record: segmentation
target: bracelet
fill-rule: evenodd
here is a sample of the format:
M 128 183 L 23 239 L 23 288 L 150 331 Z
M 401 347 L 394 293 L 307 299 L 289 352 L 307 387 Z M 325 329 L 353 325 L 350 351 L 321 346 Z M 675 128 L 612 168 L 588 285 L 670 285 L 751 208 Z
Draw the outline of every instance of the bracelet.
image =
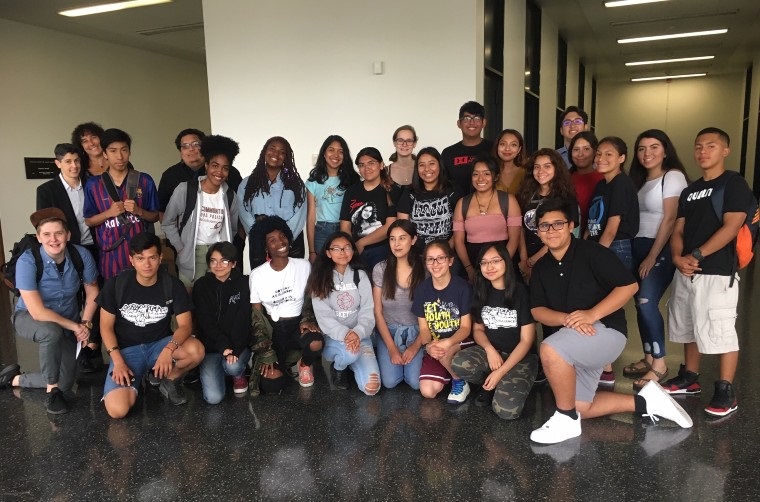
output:
M 178 348 L 179 348 L 180 345 L 173 339 L 172 339 L 168 342 L 173 345 L 174 345 L 175 349 Z
M 163 350 L 169 350 L 171 354 L 174 350 L 176 350 L 176 348 L 172 348 L 168 345 L 164 347 Z
M 120 347 L 118 345 L 106 350 L 106 353 L 109 354 L 114 351 L 119 350 L 120 350 Z
M 312 251 L 309 252 L 310 256 L 312 254 L 318 254 L 316 252 Z

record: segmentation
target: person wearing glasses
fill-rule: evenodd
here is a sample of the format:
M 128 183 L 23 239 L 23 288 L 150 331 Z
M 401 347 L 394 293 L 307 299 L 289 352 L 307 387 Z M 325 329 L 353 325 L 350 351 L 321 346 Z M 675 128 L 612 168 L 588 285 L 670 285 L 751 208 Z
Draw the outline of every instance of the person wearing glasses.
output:
M 192 128 L 188 128 L 179 132 L 176 137 L 174 143 L 180 154 L 180 161 L 163 172 L 159 182 L 158 192 L 160 211 L 160 221 L 163 222 L 163 215 L 174 191 L 179 184 L 193 179 L 197 180 L 203 173 L 204 159 L 201 153 L 201 145 L 205 137 L 205 132 Z
M 458 187 L 467 193 L 472 192 L 471 177 L 473 159 L 479 155 L 490 154 L 493 144 L 490 140 L 485 139 L 481 135 L 486 123 L 484 106 L 474 101 L 468 101 L 459 108 L 459 117 L 457 121 L 457 127 L 461 130 L 462 140 L 444 149 L 441 153 L 444 165 L 454 186 Z
M 238 260 L 237 248 L 231 242 L 222 241 L 211 244 L 206 254 L 206 261 L 209 271 L 195 282 L 192 294 L 196 317 L 196 327 L 197 338 L 204 344 L 205 354 L 199 368 L 203 399 L 210 404 L 217 404 L 223 400 L 225 395 L 225 375 L 232 377 L 233 392 L 237 397 L 246 394 L 248 389 L 248 381 L 244 373 L 251 354 L 248 344 L 250 340 L 249 329 L 251 317 L 250 295 L 247 276 L 240 273 L 235 267 Z
M 661 417 L 675 422 L 683 428 L 689 428 L 694 424 L 689 416 L 657 382 L 650 381 L 635 395 L 597 390 L 603 366 L 617 359 L 626 345 L 627 329 L 623 307 L 639 289 L 634 276 L 609 249 L 594 242 L 573 238 L 573 206 L 567 201 L 555 198 L 547 201 L 537 209 L 538 232 L 549 251 L 535 266 L 530 284 L 531 312 L 534 318 L 543 325 L 544 339 L 540 348 L 541 362 L 555 398 L 556 410 L 547 422 L 531 433 L 530 439 L 537 443 L 552 445 L 581 435 L 581 420 L 627 412 Z
M 447 240 L 435 240 L 427 244 L 423 255 L 426 267 L 430 275 L 416 288 L 412 305 L 412 313 L 417 316 L 420 331 L 419 338 L 425 350 L 420 371 L 420 392 L 423 397 L 432 399 L 436 397 L 450 381 L 451 388 L 447 401 L 453 404 L 462 404 L 470 393 L 469 384 L 457 374 L 452 367 L 452 360 L 458 351 L 473 344 L 471 336 L 471 308 L 472 290 L 466 280 L 450 273 L 454 260 L 452 249 Z
M 401 188 L 391 179 L 386 170 L 379 150 L 373 147 L 365 147 L 358 152 L 355 163 L 363 180 L 348 188 L 344 194 L 340 216 L 340 230 L 352 236 L 359 254 L 365 265 L 371 269 L 378 263 L 387 258 L 389 250 L 387 240 L 387 229 L 396 218 L 396 204 L 401 194 Z
M 556 150 L 562 157 L 567 168 L 571 167 L 570 151 L 569 150 L 570 142 L 576 134 L 589 129 L 588 120 L 588 114 L 577 106 L 568 106 L 561 115 L 559 120 L 560 126 L 559 131 L 563 139 L 563 145 Z
M 418 139 L 414 128 L 410 125 L 402 125 L 394 131 L 393 138 L 393 142 L 395 149 L 394 153 L 389 157 L 391 164 L 388 165 L 388 171 L 391 178 L 394 182 L 401 186 L 407 186 L 411 184 L 415 170 L 415 164 L 416 156 L 412 153 L 415 147 Z
M 377 394 L 381 387 L 380 372 L 371 339 L 371 335 L 375 324 L 372 285 L 359 257 L 357 248 L 349 234 L 341 231 L 331 235 L 314 263 L 306 288 L 306 295 L 311 296 L 315 317 L 325 337 L 324 358 L 331 363 L 331 377 L 334 388 L 345 390 L 349 387 L 349 367 L 353 372 L 356 383 L 360 391 L 369 396 Z
M 472 311 L 473 321 L 473 338 L 476 344 L 460 351 L 453 357 L 452 368 L 461 378 L 482 386 L 474 403 L 478 406 L 490 406 L 499 418 L 510 420 L 519 418 L 528 395 L 536 378 L 538 361 L 535 345 L 536 335 L 535 321 L 531 315 L 528 292 L 516 278 L 511 258 L 504 243 L 493 243 L 483 247 L 478 258 L 478 267 L 475 279 Z

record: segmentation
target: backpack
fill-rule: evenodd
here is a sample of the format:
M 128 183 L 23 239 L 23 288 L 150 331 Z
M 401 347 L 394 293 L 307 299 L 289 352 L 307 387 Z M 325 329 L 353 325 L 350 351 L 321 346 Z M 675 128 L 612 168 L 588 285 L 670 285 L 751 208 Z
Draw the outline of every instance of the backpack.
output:
M 760 229 L 760 212 L 756 197 L 753 195 L 750 203 L 746 210 L 745 220 L 741 227 L 737 236 L 734 240 L 735 244 L 736 258 L 734 265 L 739 270 L 743 269 L 750 263 L 754 256 L 754 249 L 757 243 Z M 731 175 L 724 177 L 724 181 L 716 186 L 713 191 L 711 198 L 714 211 L 718 218 L 722 223 L 724 213 L 723 208 L 725 196 L 725 189 L 728 182 L 733 176 L 740 176 L 739 173 L 732 171 L 725 171 Z M 731 286 L 733 285 L 734 275 L 732 272 L 731 281 Z
M 139 184 L 140 172 L 133 168 L 128 171 L 126 180 L 127 186 L 127 199 L 135 200 Z M 132 224 L 126 213 L 122 213 L 117 218 L 121 227 L 124 228 L 124 232 L 119 239 L 106 249 L 102 250 L 107 252 L 118 248 L 124 240 L 128 239 L 129 230 Z M 109 173 L 106 171 L 101 177 L 101 181 L 109 196 L 113 202 L 120 202 L 121 200 L 119 193 Z M 146 232 L 155 233 L 155 228 L 153 224 L 143 220 Z
M 41 245 L 37 239 L 35 234 L 25 234 L 19 241 L 15 243 L 12 250 L 10 259 L 1 268 L 4 283 L 13 293 L 15 297 L 20 297 L 20 291 L 16 288 L 15 279 L 16 268 L 18 259 L 26 250 L 30 249 L 35 260 L 36 276 L 36 282 L 39 283 L 42 277 L 44 267 L 40 253 Z M 81 284 L 84 284 L 84 265 L 83 260 L 75 245 L 71 245 L 66 247 L 69 252 L 69 256 L 79 276 Z
M 180 236 L 194 210 L 197 201 L 198 183 L 198 179 L 192 179 L 187 181 L 187 189 L 186 194 L 185 207 L 182 218 L 179 224 L 178 229 Z M 235 193 L 232 189 L 228 187 L 226 192 L 228 209 L 232 206 Z
M 115 297 L 117 309 L 122 307 L 123 293 L 129 280 L 136 280 L 136 271 L 132 267 L 121 271 L 115 278 Z M 158 271 L 158 279 L 161 283 L 165 301 L 165 306 L 169 307 L 170 315 L 173 314 L 173 297 L 172 293 L 173 287 L 172 282 L 172 278 L 165 265 L 160 265 Z

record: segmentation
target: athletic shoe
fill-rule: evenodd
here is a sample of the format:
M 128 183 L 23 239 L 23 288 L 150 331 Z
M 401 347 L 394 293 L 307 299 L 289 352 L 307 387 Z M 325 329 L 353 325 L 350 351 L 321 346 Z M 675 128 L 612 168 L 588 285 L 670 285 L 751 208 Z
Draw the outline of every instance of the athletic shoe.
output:
M 726 416 L 734 412 L 738 409 L 738 403 L 731 383 L 725 380 L 715 381 L 715 391 L 712 399 L 704 411 L 709 415 L 721 417 Z
M 78 362 L 80 372 L 86 374 L 100 371 L 105 366 L 100 348 L 95 349 L 85 346 L 81 352 Z
M 460 379 L 452 379 L 451 386 L 451 390 L 447 398 L 447 402 L 453 404 L 460 404 L 464 402 L 469 394 L 470 390 L 468 383 L 464 380 Z
M 13 380 L 16 376 L 21 374 L 20 367 L 18 364 L 11 364 L 4 367 L 0 372 L 0 389 L 11 386 Z
M 46 411 L 51 414 L 58 415 L 67 413 L 69 410 L 64 394 L 59 388 L 55 387 L 47 394 L 46 405 Z
M 200 381 L 200 372 L 198 367 L 195 367 L 187 372 L 184 377 L 184 383 L 189 385 L 190 384 L 194 384 Z
M 649 381 L 637 394 L 645 399 L 647 408 L 647 413 L 643 416 L 649 416 L 653 422 L 657 421 L 656 416 L 670 420 L 676 423 L 683 428 L 689 428 L 693 426 L 693 422 L 691 418 L 688 414 L 657 382 Z
M 333 363 L 331 363 L 331 371 L 333 384 L 337 389 L 344 390 L 348 390 L 350 383 L 348 377 L 348 369 L 340 370 L 336 370 Z
M 688 395 L 693 395 L 701 393 L 701 386 L 698 381 L 699 375 L 700 374 L 686 370 L 685 365 L 681 364 L 677 376 L 665 382 L 662 386 L 665 390 L 667 392 L 671 394 Z
M 602 371 L 598 385 L 605 387 L 614 387 L 615 383 L 615 376 L 614 371 Z
M 162 395 L 173 405 L 180 405 L 185 404 L 187 400 L 181 380 L 179 379 L 173 380 L 166 378 L 160 380 L 159 389 Z
M 300 387 L 311 387 L 314 383 L 314 379 L 313 372 L 311 366 L 302 366 L 299 361 L 298 366 L 298 379 Z
M 232 377 L 233 383 L 233 391 L 236 396 L 241 396 L 245 395 L 248 390 L 248 381 L 244 374 L 239 376 Z
M 575 420 L 568 416 L 557 411 L 551 417 L 542 427 L 533 431 L 530 436 L 531 440 L 537 443 L 546 444 L 553 444 L 561 442 L 580 436 L 581 432 L 581 417 L 579 412 Z
M 153 371 L 149 370 L 146 374 L 148 383 L 151 387 L 157 387 L 161 384 L 161 379 L 155 375 Z
M 489 391 L 484 389 L 481 389 L 477 396 L 475 400 L 475 405 L 479 407 L 486 407 L 491 406 L 495 392 L 495 389 Z

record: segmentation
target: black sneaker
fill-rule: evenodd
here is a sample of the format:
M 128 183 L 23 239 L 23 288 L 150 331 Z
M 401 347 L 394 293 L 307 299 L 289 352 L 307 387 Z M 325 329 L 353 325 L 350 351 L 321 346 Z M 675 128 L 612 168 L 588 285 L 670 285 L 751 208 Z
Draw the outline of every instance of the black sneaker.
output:
M 104 366 L 103 358 L 100 349 L 93 349 L 87 346 L 82 349 L 78 363 L 80 372 L 85 374 L 94 373 L 101 370 Z
M 51 414 L 58 415 L 67 413 L 69 410 L 64 394 L 59 388 L 55 387 L 47 394 L 46 405 L 46 411 Z
M 160 380 L 159 389 L 162 395 L 173 405 L 181 405 L 186 403 L 187 401 L 182 383 L 180 379 L 171 380 L 166 378 Z
M 155 375 L 153 371 L 149 370 L 146 374 L 146 378 L 148 383 L 151 387 L 157 387 L 161 384 L 161 379 Z
M 713 416 L 723 417 L 735 412 L 738 408 L 738 402 L 731 383 L 725 380 L 715 381 L 715 388 L 713 398 L 705 409 L 706 413 Z
M 194 384 L 200 381 L 200 372 L 197 367 L 192 369 L 185 374 L 184 379 L 184 383 L 189 385 L 190 384 Z
M 0 389 L 6 388 L 11 386 L 13 380 L 16 376 L 21 374 L 20 367 L 18 364 L 11 364 L 4 367 L 0 372 Z
M 487 390 L 481 389 L 478 394 L 475 400 L 475 405 L 479 407 L 486 407 L 491 406 L 495 392 L 495 389 L 489 391 Z
M 693 395 L 701 393 L 701 386 L 698 381 L 699 375 L 700 374 L 686 370 L 685 365 L 681 364 L 677 376 L 665 382 L 662 386 L 668 393 L 682 395 Z
M 338 389 L 343 390 L 347 390 L 350 385 L 347 369 L 343 370 L 336 370 L 333 363 L 331 363 L 331 370 L 333 385 Z

